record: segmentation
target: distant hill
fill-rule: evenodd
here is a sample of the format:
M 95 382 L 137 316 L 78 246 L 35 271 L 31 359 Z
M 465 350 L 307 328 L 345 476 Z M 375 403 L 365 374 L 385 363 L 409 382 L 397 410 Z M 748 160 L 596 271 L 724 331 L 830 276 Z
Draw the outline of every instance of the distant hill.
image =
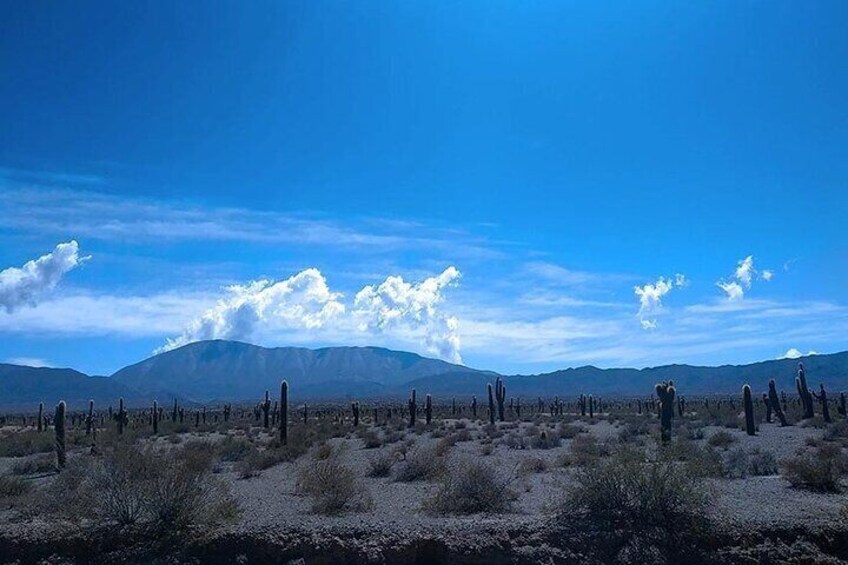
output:
M 64 369 L 22 366 L 7 364 L 0 364 L 0 404 L 8 409 L 34 410 L 39 402 L 45 402 L 45 410 L 52 410 L 60 400 L 65 400 L 70 409 L 77 409 L 87 407 L 89 400 L 94 400 L 97 405 L 116 404 L 119 398 L 124 397 L 128 405 L 148 405 L 148 398 L 107 377 L 91 377 L 71 369 Z
M 285 378 L 291 386 L 314 397 L 378 396 L 391 391 L 414 379 L 448 373 L 478 373 L 476 370 L 415 354 L 374 347 L 333 347 L 314 350 L 296 347 L 267 348 L 239 342 L 215 340 L 193 343 L 155 356 L 120 370 L 111 376 L 113 380 L 136 390 L 161 397 L 179 395 L 198 401 L 214 398 L 253 399 L 263 394 L 265 389 L 276 390 Z
M 409 353 L 374 347 L 333 347 L 314 350 L 296 347 L 266 348 L 239 342 L 217 340 L 193 343 L 123 368 L 110 377 L 91 377 L 70 369 L 35 368 L 0 364 L 0 404 L 4 409 L 23 407 L 30 409 L 40 401 L 51 407 L 62 398 L 74 406 L 84 406 L 90 397 L 100 405 L 115 404 L 121 396 L 132 406 L 149 405 L 154 398 L 164 405 L 177 397 L 182 402 L 257 401 L 267 388 L 276 395 L 281 379 L 288 380 L 292 388 L 292 396 L 298 400 L 406 397 L 413 387 L 421 394 L 431 393 L 438 400 L 449 396 L 468 397 L 475 395 L 484 402 L 487 383 L 495 380 L 499 375 Z M 833 354 L 808 356 L 799 360 L 785 359 L 748 364 L 711 367 L 672 365 L 641 369 L 602 369 L 591 366 L 567 369 L 544 374 L 504 376 L 509 396 L 571 398 L 585 392 L 600 396 L 649 396 L 657 381 L 674 380 L 682 395 L 738 394 L 743 384 L 749 383 L 756 392 L 765 391 L 769 378 L 775 378 L 780 389 L 793 393 L 798 361 L 804 361 L 810 386 L 815 387 L 822 381 L 832 393 L 848 389 L 848 352 Z

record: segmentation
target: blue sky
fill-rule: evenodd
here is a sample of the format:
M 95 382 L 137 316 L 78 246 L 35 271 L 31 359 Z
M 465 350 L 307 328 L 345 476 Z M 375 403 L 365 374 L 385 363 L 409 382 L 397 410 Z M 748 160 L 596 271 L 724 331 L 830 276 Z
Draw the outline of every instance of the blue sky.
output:
M 580 364 L 644 366 L 672 362 L 714 364 L 775 358 L 790 350 L 828 352 L 845 350 L 848 331 L 848 256 L 844 224 L 848 204 L 848 5 L 844 2 L 636 2 L 611 7 L 590 2 L 306 2 L 192 4 L 4 3 L 0 11 L 0 358 L 109 373 L 164 346 L 207 337 L 235 338 L 270 345 L 373 344 L 405 349 L 503 371 L 536 372 Z M 38 266 L 16 270 L 50 253 Z

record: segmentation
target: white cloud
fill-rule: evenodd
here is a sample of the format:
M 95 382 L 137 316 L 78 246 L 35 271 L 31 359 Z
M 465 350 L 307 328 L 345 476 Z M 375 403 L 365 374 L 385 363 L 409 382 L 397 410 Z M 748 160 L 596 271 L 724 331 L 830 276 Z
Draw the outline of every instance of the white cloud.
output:
M 51 364 L 47 361 L 43 359 L 39 358 L 27 357 L 12 357 L 4 360 L 5 363 L 15 365 L 33 367 L 51 367 Z
M 408 283 L 399 276 L 389 276 L 378 286 L 370 285 L 365 287 L 356 294 L 354 301 L 354 316 L 359 320 L 359 328 L 364 331 L 381 332 L 399 326 L 415 330 L 423 329 L 425 333 L 425 342 L 428 349 L 442 358 L 461 364 L 460 343 L 457 318 L 445 314 L 439 308 L 439 304 L 444 300 L 443 289 L 455 284 L 462 274 L 452 265 L 439 275 L 428 278 L 418 283 Z
M 59 243 L 53 251 L 34 260 L 29 261 L 20 268 L 10 267 L 0 272 L 0 305 L 10 314 L 20 307 L 26 305 L 35 306 L 42 296 L 56 287 L 66 273 L 78 266 L 89 257 L 79 257 L 79 250 L 77 242 L 72 240 L 66 243 Z
M 726 293 L 728 300 L 733 301 L 744 299 L 745 292 L 751 288 L 753 279 L 758 273 L 754 265 L 754 255 L 750 255 L 739 261 L 730 281 L 719 280 L 716 284 L 720 289 Z M 773 270 L 763 270 L 759 277 L 763 280 L 770 281 L 774 275 Z
M 640 307 L 638 313 L 641 325 L 645 330 L 657 328 L 656 314 L 662 307 L 662 298 L 667 294 L 675 287 L 684 287 L 687 283 L 686 277 L 679 273 L 675 275 L 674 280 L 661 277 L 653 284 L 648 283 L 642 286 L 638 286 L 634 287 L 635 294 L 639 297 Z
M 742 299 L 744 296 L 744 290 L 742 286 L 738 283 L 734 281 L 728 282 L 723 282 L 719 281 L 721 282 L 716 283 L 718 287 L 722 289 L 727 295 L 728 300 L 734 301 Z
M 215 339 L 231 339 L 242 340 L 249 339 L 260 325 L 267 324 L 286 327 L 310 329 L 320 328 L 329 320 L 344 313 L 345 307 L 339 300 L 341 294 L 331 292 L 323 275 L 316 269 L 311 267 L 283 281 L 258 280 L 243 286 L 239 285 L 228 287 L 230 296 L 221 300 L 213 307 L 191 322 L 179 337 L 170 340 L 158 351 L 167 351 L 198 340 Z

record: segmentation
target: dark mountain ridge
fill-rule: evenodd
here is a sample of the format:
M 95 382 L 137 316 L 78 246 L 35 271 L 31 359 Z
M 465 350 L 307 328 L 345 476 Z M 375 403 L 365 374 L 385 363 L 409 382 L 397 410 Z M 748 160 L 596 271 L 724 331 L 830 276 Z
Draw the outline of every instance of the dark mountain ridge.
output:
M 121 396 L 131 405 L 148 405 L 154 397 L 162 404 L 176 399 L 189 403 L 257 401 L 267 389 L 275 393 L 282 379 L 289 380 L 294 397 L 303 400 L 341 400 L 351 398 L 404 398 L 413 387 L 421 394 L 430 393 L 437 398 L 446 396 L 467 397 L 474 395 L 485 401 L 486 385 L 500 375 L 409 353 L 374 347 L 332 347 L 317 349 L 294 347 L 266 348 L 245 343 L 217 340 L 193 343 L 152 357 L 119 370 L 110 377 L 91 377 L 70 369 L 49 369 L 0 364 L 0 404 L 6 408 L 25 407 L 29 410 L 41 400 L 49 407 L 62 398 L 73 407 L 85 406 L 90 398 L 100 405 L 113 404 Z M 848 352 L 773 360 L 743 365 L 726 365 L 715 367 L 672 365 L 640 369 L 623 368 L 603 369 L 591 366 L 572 368 L 542 374 L 503 376 L 510 396 L 522 396 L 529 400 L 537 396 L 569 398 L 584 393 L 600 396 L 648 396 L 657 381 L 674 380 L 683 395 L 736 394 L 746 382 L 757 392 L 764 391 L 770 378 L 775 378 L 779 388 L 792 394 L 798 362 L 804 361 L 810 388 L 822 381 L 832 393 L 848 389 Z

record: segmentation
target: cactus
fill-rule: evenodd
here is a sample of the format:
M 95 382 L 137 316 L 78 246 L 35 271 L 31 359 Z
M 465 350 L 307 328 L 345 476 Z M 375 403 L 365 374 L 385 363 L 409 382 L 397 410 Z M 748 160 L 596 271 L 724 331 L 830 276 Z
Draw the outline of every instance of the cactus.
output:
M 667 383 L 660 383 L 656 384 L 655 389 L 656 394 L 659 400 L 659 409 L 661 425 L 661 441 L 664 443 L 671 441 L 671 423 L 674 412 L 674 401 L 676 392 L 672 380 Z
M 306 403 L 304 403 L 303 412 L 303 423 L 306 424 L 308 423 L 308 407 Z
M 93 416 L 94 401 L 90 399 L 89 404 L 89 409 L 88 414 L 85 421 L 86 425 L 86 434 L 87 436 L 91 435 L 94 415 Z
M 176 423 L 178 418 L 178 403 L 176 398 L 175 397 L 171 417 L 172 423 Z M 225 409 L 225 419 L 227 419 L 227 413 Z
M 42 401 L 39 404 L 38 416 L 37 427 L 37 431 L 42 433 L 43 429 L 43 409 L 44 405 Z
M 504 404 L 506 397 L 506 388 L 501 378 L 500 377 L 496 379 L 495 394 L 495 398 L 497 402 L 498 410 L 498 416 L 500 421 L 503 422 L 505 421 L 504 409 Z
M 766 409 L 766 423 L 772 423 L 772 414 L 773 412 L 771 402 L 767 393 L 762 393 L 762 402 Z
M 264 400 L 261 406 L 261 408 L 263 415 L 263 423 L 265 429 L 270 429 L 270 424 L 269 417 L 271 406 L 270 396 L 268 390 L 266 390 Z
M 124 427 L 128 424 L 128 417 L 127 412 L 124 407 L 124 402 L 123 398 L 119 398 L 119 407 L 117 413 L 115 413 L 115 418 L 117 422 L 117 426 L 118 434 L 122 435 L 124 431 Z
M 471 405 L 472 415 L 475 420 L 477 417 L 477 401 L 476 396 L 473 396 L 472 399 Z
M 488 394 L 489 412 L 489 416 L 490 424 L 493 425 L 495 424 L 495 403 L 493 395 L 493 388 L 491 383 L 488 383 L 487 388 Z
M 844 418 L 848 417 L 848 410 L 846 410 L 846 397 L 844 392 L 840 392 L 840 398 L 839 403 L 837 408 L 837 412 Z
M 818 395 L 811 391 L 811 395 L 817 399 L 820 403 L 822 408 L 822 412 L 823 418 L 826 423 L 832 423 L 828 403 L 827 394 L 824 387 L 823 383 L 820 383 L 820 391 Z
M 754 418 L 754 409 L 751 389 L 749 385 L 745 384 L 742 388 L 743 394 L 743 402 L 745 417 L 745 421 L 746 431 L 748 435 L 752 436 L 756 435 L 756 430 Z
M 425 420 L 427 425 L 431 424 L 432 416 L 432 398 L 430 394 L 427 394 L 425 398 L 425 407 L 424 405 Z
M 803 363 L 799 363 L 799 367 L 798 374 L 796 378 L 796 385 L 803 408 L 804 418 L 812 418 L 814 414 L 812 394 L 810 392 L 808 388 Z
M 358 427 L 359 423 L 360 415 L 360 409 L 359 402 L 353 402 L 351 406 L 354 420 L 354 427 Z
M 414 428 L 416 423 L 417 413 L 416 390 L 412 389 L 410 397 L 408 401 L 409 418 L 408 428 Z
M 593 396 L 591 394 L 588 396 L 589 416 L 591 420 L 594 416 L 594 414 L 595 404 Z
M 288 405 L 289 385 L 284 379 L 281 384 L 280 413 L 279 429 L 280 433 L 280 441 L 281 445 L 286 445 L 288 436 L 287 428 L 288 414 Z
M 156 400 L 154 400 L 151 414 L 152 418 L 152 426 L 154 435 L 158 435 L 159 413 L 158 404 Z
M 586 417 L 587 407 L 586 399 L 585 395 L 581 394 L 578 403 L 582 417 Z
M 63 469 L 66 464 L 66 441 L 65 422 L 66 405 L 64 401 L 60 401 L 56 407 L 54 419 L 55 441 L 55 445 L 57 457 L 57 465 L 59 469 Z

